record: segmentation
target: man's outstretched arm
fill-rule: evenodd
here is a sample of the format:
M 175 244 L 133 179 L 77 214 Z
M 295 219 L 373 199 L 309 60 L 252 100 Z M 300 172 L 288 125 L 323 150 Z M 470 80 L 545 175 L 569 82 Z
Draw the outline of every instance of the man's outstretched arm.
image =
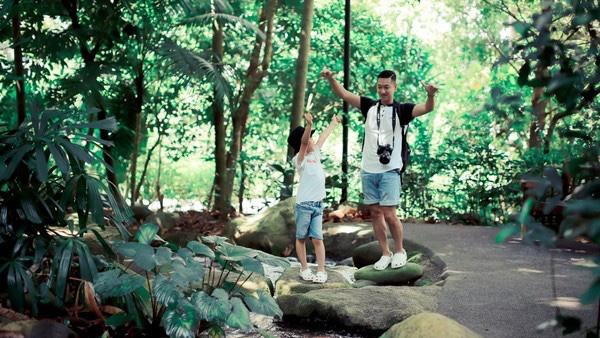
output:
M 429 84 L 425 84 L 421 82 L 425 89 L 427 93 L 427 102 L 415 105 L 412 111 L 413 117 L 417 117 L 426 114 L 434 110 L 435 104 L 435 95 L 438 90 L 438 88 L 433 85 Z
M 321 76 L 327 79 L 334 93 L 349 104 L 355 107 L 360 109 L 360 97 L 357 95 L 346 90 L 333 76 L 332 72 L 328 68 L 324 68 L 321 73 Z

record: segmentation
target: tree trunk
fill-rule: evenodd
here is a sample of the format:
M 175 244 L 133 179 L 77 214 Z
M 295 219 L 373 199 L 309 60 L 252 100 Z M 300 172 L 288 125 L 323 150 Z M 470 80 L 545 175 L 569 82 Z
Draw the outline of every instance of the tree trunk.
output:
M 212 105 L 213 115 L 213 120 L 215 131 L 215 150 L 214 148 L 215 164 L 214 195 L 214 209 L 222 211 L 226 209 L 226 205 L 223 192 L 224 184 L 226 180 L 227 168 L 226 160 L 227 156 L 226 151 L 226 133 L 224 113 L 224 104 L 223 97 L 219 95 L 215 88 L 213 91 L 213 101 Z M 222 61 L 224 54 L 223 31 L 222 26 L 216 18 L 213 22 L 213 31 L 212 48 L 213 62 L 217 66 L 218 71 L 222 71 Z
M 534 119 L 530 125 L 529 149 L 541 147 L 543 134 L 545 128 L 546 110 L 548 100 L 544 98 L 544 86 L 540 84 L 539 87 L 534 87 L 532 98 L 532 107 Z M 537 83 L 541 83 L 544 78 L 548 76 L 548 66 L 547 61 L 541 57 L 538 60 L 535 72 L 535 78 Z M 552 21 L 551 18 L 549 20 L 545 20 L 546 24 L 539 29 L 540 36 L 546 35 L 550 39 L 550 25 Z M 550 3 L 543 3 L 542 15 L 551 15 L 552 8 Z M 539 53 L 544 56 L 544 50 Z
M 529 148 L 540 148 L 542 141 L 542 134 L 544 130 L 545 126 L 547 99 L 543 98 L 544 91 L 544 87 L 536 87 L 533 91 L 532 102 L 532 106 L 534 118 L 530 125 Z M 547 71 L 546 69 L 542 68 L 538 68 L 536 71 L 536 79 L 541 79 Z
M 348 198 L 347 190 L 348 182 L 348 154 L 349 132 L 349 105 L 345 100 L 343 103 L 343 110 L 342 127 L 343 131 L 342 148 L 342 189 L 341 193 L 340 204 L 345 203 Z M 351 19 L 351 0 L 345 0 L 345 14 L 344 37 L 344 88 L 350 91 L 350 41 Z
M 290 127 L 290 131 L 297 127 L 301 124 L 304 111 L 305 103 L 304 104 L 309 54 L 310 54 L 310 39 L 312 28 L 312 23 L 314 3 L 313 0 L 305 0 L 303 8 L 303 15 L 301 27 L 299 52 L 296 64 L 296 70 L 292 106 Z M 284 180 L 282 189 L 280 195 L 280 199 L 285 199 L 292 196 L 292 190 L 294 175 L 294 171 L 286 171 L 284 175 Z M 292 147 L 288 147 L 287 160 L 289 162 L 295 154 Z
M 144 58 L 143 55 L 137 68 L 137 73 L 134 82 L 136 92 L 135 105 L 135 130 L 133 150 L 131 155 L 130 178 L 131 198 L 130 203 L 133 207 L 139 196 L 138 193 L 139 192 L 136 188 L 137 161 L 139 156 L 140 145 L 142 137 L 143 112 L 142 110 L 144 98 L 144 72 L 143 68 Z
M 243 204 L 245 189 L 246 172 L 245 161 L 242 155 L 242 158 L 240 162 L 240 168 L 241 172 L 239 185 L 238 196 L 238 208 L 239 214 L 243 214 Z
M 18 112 L 17 121 L 17 125 L 20 125 L 25 119 L 25 98 L 24 75 L 23 58 L 21 42 L 20 23 L 19 11 L 16 8 L 12 21 L 13 44 L 15 68 L 16 84 L 17 114 Z M 20 0 L 14 0 L 13 6 L 17 6 Z
M 245 133 L 250 103 L 254 93 L 267 73 L 270 63 L 272 55 L 272 43 L 274 15 L 276 10 L 277 0 L 265 0 L 260 16 L 259 25 L 260 30 L 265 32 L 265 40 L 257 35 L 249 64 L 243 89 L 240 98 L 237 109 L 232 112 L 232 121 L 233 129 L 231 138 L 232 140 L 227 158 L 226 181 L 220 192 L 224 195 L 224 205 L 220 215 L 221 219 L 227 219 L 231 210 L 231 200 L 236 169 L 237 162 L 241 148 L 243 137 Z

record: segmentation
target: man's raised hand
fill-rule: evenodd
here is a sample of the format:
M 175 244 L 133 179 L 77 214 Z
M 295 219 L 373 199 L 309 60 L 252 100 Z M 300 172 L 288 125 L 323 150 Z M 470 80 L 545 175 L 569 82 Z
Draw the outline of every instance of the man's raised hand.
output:
M 326 66 L 321 72 L 321 76 L 326 79 L 331 79 L 333 75 L 331 71 Z
M 438 92 L 439 88 L 431 84 L 427 84 L 422 81 L 419 82 L 422 84 L 425 89 L 429 97 L 430 96 L 436 96 L 434 95 Z

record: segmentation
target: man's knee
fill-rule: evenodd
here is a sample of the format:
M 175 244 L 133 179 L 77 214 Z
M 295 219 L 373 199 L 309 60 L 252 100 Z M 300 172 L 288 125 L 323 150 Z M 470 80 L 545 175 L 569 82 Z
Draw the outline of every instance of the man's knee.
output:
M 396 208 L 394 207 L 380 207 L 381 211 L 381 213 L 385 219 L 387 223 L 394 222 L 399 222 L 396 212 Z
M 369 207 L 369 211 L 371 215 L 372 218 L 375 218 L 383 216 L 382 207 L 378 205 L 372 205 L 370 206 Z

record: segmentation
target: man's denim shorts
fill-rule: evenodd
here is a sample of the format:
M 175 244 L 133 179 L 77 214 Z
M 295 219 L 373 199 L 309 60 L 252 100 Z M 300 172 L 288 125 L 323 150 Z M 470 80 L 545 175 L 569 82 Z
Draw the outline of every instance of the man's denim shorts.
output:
M 306 201 L 295 204 L 296 235 L 296 239 L 304 239 L 308 237 L 323 240 L 322 228 L 323 208 L 321 201 Z
M 401 188 L 400 174 L 398 170 L 393 170 L 381 173 L 369 173 L 361 170 L 361 178 L 364 198 L 362 202 L 366 205 L 397 206 L 399 203 Z

